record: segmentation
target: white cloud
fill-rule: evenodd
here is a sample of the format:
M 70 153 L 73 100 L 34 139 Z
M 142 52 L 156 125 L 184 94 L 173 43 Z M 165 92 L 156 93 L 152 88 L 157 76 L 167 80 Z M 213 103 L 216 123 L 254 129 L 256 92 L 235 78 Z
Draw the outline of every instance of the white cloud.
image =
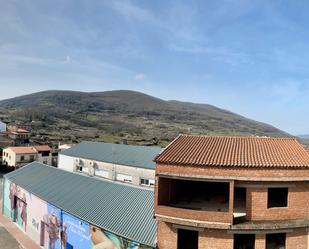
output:
M 141 73 L 137 73 L 139 74 L 136 74 L 134 78 L 135 78 L 135 80 L 141 81 L 145 79 L 146 75 L 145 77 L 145 74 Z
M 64 61 L 65 64 L 67 64 L 71 62 L 71 57 L 68 55 L 67 55 Z
M 109 6 L 115 11 L 116 11 L 123 16 L 127 18 L 132 18 L 142 21 L 150 20 L 148 21 L 154 21 L 152 14 L 147 10 L 140 7 L 134 4 L 130 1 L 126 0 L 114 0 L 112 1 L 107 1 L 104 3 L 109 4 Z

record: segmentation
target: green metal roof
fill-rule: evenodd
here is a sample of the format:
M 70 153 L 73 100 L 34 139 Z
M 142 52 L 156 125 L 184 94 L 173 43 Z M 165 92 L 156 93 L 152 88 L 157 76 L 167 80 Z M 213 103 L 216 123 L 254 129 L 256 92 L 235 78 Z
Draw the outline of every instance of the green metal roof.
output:
M 157 154 L 158 155 L 161 152 L 162 148 L 157 146 L 144 146 L 130 145 L 118 144 L 95 142 L 88 142 L 84 141 L 76 145 L 71 148 L 59 153 L 64 155 L 82 158 L 98 161 L 111 163 L 138 167 L 150 169 L 155 169 L 155 164 L 153 160 Z
M 125 238 L 150 246 L 155 247 L 156 237 L 156 228 L 157 224 L 153 216 L 154 198 L 154 194 L 153 190 L 143 188 L 101 179 L 98 179 L 69 172 L 39 163 L 34 162 L 3 176 L 31 193 L 57 207 L 81 219 Z

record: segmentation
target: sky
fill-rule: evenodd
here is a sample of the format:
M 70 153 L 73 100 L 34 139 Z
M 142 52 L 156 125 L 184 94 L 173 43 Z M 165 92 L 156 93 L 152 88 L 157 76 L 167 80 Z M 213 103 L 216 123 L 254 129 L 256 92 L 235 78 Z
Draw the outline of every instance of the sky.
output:
M 141 0 L 137 1 L 131 0 L 0 0 L 0 100 L 29 93 L 51 89 L 60 89 L 92 92 L 119 89 L 137 90 L 167 100 L 173 99 L 201 103 L 208 103 L 240 114 L 253 119 L 271 124 L 292 134 L 309 134 L 309 28 L 309 1 L 233 0 L 214 1 L 210 0 L 191 1 L 183 0 Z

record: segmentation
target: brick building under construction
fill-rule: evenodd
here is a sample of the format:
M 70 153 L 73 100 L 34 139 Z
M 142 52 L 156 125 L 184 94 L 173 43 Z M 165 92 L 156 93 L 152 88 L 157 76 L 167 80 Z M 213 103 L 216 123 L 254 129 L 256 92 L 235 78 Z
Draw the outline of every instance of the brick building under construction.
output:
M 155 215 L 158 222 L 157 240 L 159 249 L 294 249 L 308 249 L 309 207 L 309 154 L 305 149 L 296 139 L 290 138 L 229 137 L 219 137 L 180 135 L 160 154 L 155 158 L 156 164 Z

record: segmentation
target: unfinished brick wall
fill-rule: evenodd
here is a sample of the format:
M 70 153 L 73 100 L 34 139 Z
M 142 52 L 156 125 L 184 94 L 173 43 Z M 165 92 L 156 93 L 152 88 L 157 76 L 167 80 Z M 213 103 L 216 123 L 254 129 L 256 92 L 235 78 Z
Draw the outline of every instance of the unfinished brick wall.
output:
M 265 234 L 256 234 L 255 237 L 255 249 L 265 249 L 266 245 L 265 238 L 266 237 Z
M 164 206 L 156 206 L 155 209 L 155 213 L 158 214 L 165 216 L 187 219 L 199 221 L 216 222 L 221 223 L 232 224 L 232 220 L 233 218 L 232 213 L 226 212 L 216 212 L 204 211 L 194 210 L 179 208 Z
M 253 177 L 309 177 L 309 168 L 281 168 L 271 167 L 267 168 L 245 167 L 224 167 L 202 166 L 188 166 L 174 165 L 156 164 L 156 174 L 167 174 L 171 173 L 189 176 L 193 176 L 200 175 L 218 177 L 218 176 L 227 177 L 248 177 L 249 179 Z
M 234 239 L 234 235 L 226 230 L 212 229 L 206 229 L 202 232 L 199 232 L 198 247 L 200 249 L 233 249 Z M 158 249 L 177 249 L 177 229 L 172 227 L 172 224 L 160 221 L 158 223 Z M 308 228 L 300 228 L 298 229 L 294 229 L 286 234 L 286 249 L 308 249 Z M 255 237 L 255 249 L 266 249 L 266 234 L 257 233 Z
M 156 173 L 160 175 L 166 175 L 173 174 L 174 176 L 189 177 L 193 178 L 202 176 L 213 177 L 215 180 L 218 176 L 232 179 L 229 177 L 244 177 L 246 181 L 237 181 L 237 184 L 242 183 L 248 185 L 253 184 L 254 186 L 247 186 L 247 198 L 246 202 L 247 208 L 247 219 L 255 221 L 269 221 L 280 220 L 309 219 L 309 182 L 294 181 L 279 182 L 290 177 L 298 178 L 309 177 L 309 170 L 301 168 L 298 169 L 294 168 L 285 169 L 281 168 L 268 168 L 212 167 L 184 166 L 165 165 L 157 164 Z M 177 208 L 173 208 L 157 205 L 158 195 L 158 181 L 156 181 L 155 194 L 155 213 L 178 218 L 197 219 L 212 222 L 231 222 L 232 212 L 232 203 L 230 203 L 229 212 L 224 213 L 216 212 L 212 214 L 204 211 L 188 210 Z M 227 229 L 205 229 L 205 231 L 199 233 L 199 249 L 233 249 L 234 235 L 229 233 Z M 273 184 L 289 184 L 288 203 L 288 207 L 272 208 L 267 208 L 268 188 Z M 177 249 L 177 229 L 172 228 L 171 224 L 159 220 L 158 233 L 158 241 L 159 249 Z M 308 245 L 309 241 L 308 232 L 308 228 L 295 228 L 286 234 L 286 249 L 309 249 Z M 255 249 L 266 249 L 266 235 L 259 232 L 256 233 L 255 245 Z M 277 181 L 271 182 L 251 181 L 254 177 L 260 177 L 275 178 L 279 177 Z M 230 196 L 233 196 L 234 192 L 230 192 Z M 176 224 L 178 221 L 172 219 Z
M 199 232 L 198 247 L 200 249 L 233 249 L 233 234 L 228 234 L 226 230 L 210 229 L 206 229 L 202 232 Z M 158 224 L 158 249 L 177 249 L 177 229 L 172 227 L 170 223 L 159 221 Z
M 208 229 L 203 232 L 199 232 L 199 249 L 233 249 L 233 236 L 232 234 L 228 234 L 226 230 L 225 230 Z
M 286 249 L 308 249 L 308 229 L 306 228 L 302 228 L 298 229 L 294 229 L 293 232 L 289 233 L 287 233 L 286 242 Z
M 158 224 L 158 231 L 157 235 L 158 247 L 160 249 L 177 249 L 177 229 L 173 228 L 171 224 L 165 222 L 159 221 Z
M 269 208 L 267 207 L 268 193 L 268 188 L 247 188 L 247 219 L 255 221 L 266 220 L 278 220 L 301 219 L 308 219 L 309 202 L 309 198 L 308 183 L 291 183 L 296 186 L 289 187 L 288 198 L 288 207 Z

